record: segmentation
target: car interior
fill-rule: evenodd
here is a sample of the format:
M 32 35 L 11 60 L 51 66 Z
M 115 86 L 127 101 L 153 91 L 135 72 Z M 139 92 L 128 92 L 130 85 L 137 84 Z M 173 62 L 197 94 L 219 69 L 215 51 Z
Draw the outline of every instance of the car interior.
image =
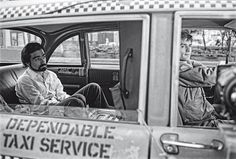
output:
M 79 89 L 88 83 L 94 82 L 99 84 L 102 88 L 110 105 L 114 106 L 111 89 L 120 82 L 121 82 L 120 86 L 125 90 L 131 90 L 128 97 L 123 100 L 123 104 L 126 103 L 125 110 L 136 110 L 138 107 L 138 95 L 139 75 L 139 71 L 140 63 L 141 43 L 141 37 L 142 21 L 136 21 L 129 22 L 125 21 L 116 21 L 114 22 L 86 23 L 60 24 L 25 26 L 7 29 L 13 31 L 11 34 L 12 37 L 16 31 L 17 36 L 28 34 L 28 33 L 36 36 L 38 41 L 42 43 L 46 51 L 46 56 L 48 63 L 48 69 L 56 73 L 63 85 L 65 90 L 68 94 L 72 94 Z M 23 73 L 26 68 L 21 64 L 20 57 L 21 49 L 16 50 L 12 49 L 3 49 L 2 54 L 6 53 L 14 60 L 9 61 L 8 57 L 2 55 L 0 71 L 0 93 L 6 101 L 6 102 L 14 107 L 14 105 L 19 103 L 15 93 L 15 85 L 19 76 Z M 135 54 L 131 60 L 126 54 L 130 53 L 131 51 Z M 105 61 L 103 55 L 108 52 L 110 56 L 105 58 Z M 102 44 L 97 44 L 99 39 Z M 63 50 L 64 54 L 61 54 L 60 50 Z M 18 61 L 14 62 L 17 56 Z

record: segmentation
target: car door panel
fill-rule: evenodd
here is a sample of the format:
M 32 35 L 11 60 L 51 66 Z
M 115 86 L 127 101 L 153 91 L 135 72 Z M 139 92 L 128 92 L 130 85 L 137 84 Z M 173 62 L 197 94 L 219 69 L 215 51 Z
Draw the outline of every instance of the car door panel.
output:
M 49 66 L 49 70 L 50 70 L 56 73 L 57 75 L 64 87 L 64 92 L 65 90 L 68 94 L 72 94 L 82 87 L 82 86 L 86 85 L 87 81 L 86 78 L 85 69 L 81 67 L 67 67 L 69 66 L 63 67 L 65 66 L 61 67 Z
M 142 38 L 142 21 L 133 21 L 131 22 L 124 22 L 120 24 L 120 45 L 122 46 L 120 51 L 121 65 L 120 64 L 121 70 L 121 84 L 122 92 L 124 92 L 124 104 L 127 110 L 136 110 L 138 107 L 139 86 L 140 78 L 140 73 L 139 69 L 140 69 Z
M 221 131 L 217 129 L 201 128 L 197 128 L 177 127 L 152 127 L 153 131 L 152 136 L 153 134 L 151 153 L 151 158 L 158 158 L 159 155 L 160 157 L 160 153 L 165 154 L 171 158 L 177 158 L 185 159 L 193 158 L 191 159 L 198 158 L 203 158 L 222 159 L 227 157 L 227 149 L 225 143 L 224 137 L 221 132 Z M 207 145 L 211 145 L 213 140 L 216 140 L 222 143 L 223 143 L 223 149 L 221 150 L 212 149 L 204 148 L 198 148 L 184 147 L 178 146 L 178 149 L 179 153 L 177 154 L 169 154 L 164 151 L 165 150 L 161 151 L 157 148 L 163 147 L 163 146 L 161 142 L 161 136 L 165 135 L 169 135 L 170 134 L 177 134 L 178 136 L 178 141 L 176 142 L 183 142 L 193 144 Z M 233 156 L 231 154 L 230 158 L 235 157 L 234 153 Z M 171 150 L 172 147 L 167 148 Z
M 72 158 L 102 158 L 106 159 L 115 158 L 115 159 L 122 158 L 130 158 L 143 159 L 148 158 L 149 140 L 149 135 L 144 127 L 137 124 L 130 124 L 118 122 L 106 122 L 90 120 L 80 120 L 75 118 L 71 119 L 67 118 L 62 118 L 43 116 L 28 116 L 17 114 L 12 115 L 0 113 L 0 117 L 2 121 L 0 124 L 1 131 L 0 132 L 0 158 L 55 158 L 59 159 Z M 79 117 L 83 119 L 87 115 Z M 78 109 L 74 110 L 78 112 Z
M 111 93 L 109 89 L 110 88 L 115 87 L 113 86 L 119 82 L 119 70 L 115 69 L 99 69 L 95 68 L 97 69 L 89 69 L 88 74 L 88 81 L 89 83 L 94 82 L 100 85 L 103 90 L 106 97 L 110 105 L 114 105 Z
M 108 102 L 110 105 L 114 105 L 110 89 L 109 88 L 115 87 L 113 86 L 119 82 L 119 70 L 115 69 L 99 69 L 95 68 L 97 69 L 89 69 L 88 77 L 88 81 L 89 83 L 94 82 L 100 85 L 103 90 Z

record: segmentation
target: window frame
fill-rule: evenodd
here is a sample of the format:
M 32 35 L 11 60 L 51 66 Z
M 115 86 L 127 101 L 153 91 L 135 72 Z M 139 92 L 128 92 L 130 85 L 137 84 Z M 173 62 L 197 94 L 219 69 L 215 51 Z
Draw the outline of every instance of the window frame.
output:
M 134 13 L 130 14 L 114 14 L 110 13 L 112 14 L 100 15 L 93 15 L 71 16 L 53 16 L 49 17 L 41 15 L 32 19 L 32 18 L 28 17 L 28 19 L 24 19 L 13 21 L 8 21 L 1 23 L 0 28 L 13 28 L 27 26 L 30 24 L 30 26 L 34 26 L 55 24 L 61 24 L 72 23 L 70 24 L 79 23 L 104 22 L 109 22 L 130 21 L 141 21 L 142 23 L 142 37 L 141 44 L 142 42 L 141 53 L 140 75 L 139 90 L 138 105 L 138 109 L 144 114 L 146 114 L 146 106 L 147 84 L 148 69 L 149 47 L 149 42 L 150 20 L 150 15 L 145 13 L 137 14 Z M 143 121 L 143 117 L 140 117 L 139 121 Z M 142 84 L 145 83 L 145 85 Z
M 180 47 L 180 40 L 182 25 L 182 21 L 184 18 L 199 19 L 236 19 L 236 13 L 233 11 L 197 11 L 199 12 L 193 11 L 179 11 L 175 13 L 174 18 L 174 23 L 173 40 L 172 59 L 172 67 L 171 86 L 171 99 L 170 103 L 171 105 L 170 122 L 170 126 L 173 127 L 177 127 L 178 125 L 177 120 L 178 122 L 178 90 L 179 70 L 179 61 L 180 55 L 179 51 Z

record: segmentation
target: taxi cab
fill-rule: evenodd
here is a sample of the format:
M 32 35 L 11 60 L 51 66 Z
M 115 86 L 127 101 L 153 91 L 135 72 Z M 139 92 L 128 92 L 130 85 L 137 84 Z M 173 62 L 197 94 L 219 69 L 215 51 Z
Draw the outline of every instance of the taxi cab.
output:
M 0 116 L 0 154 L 2 159 L 9 158 L 138 158 L 210 158 L 219 159 L 236 157 L 235 139 L 235 125 L 223 125 L 219 128 L 184 125 L 178 109 L 179 55 L 181 30 L 188 29 L 193 35 L 193 59 L 198 60 L 210 67 L 216 67 L 220 62 L 229 63 L 236 63 L 236 0 L 169 0 L 63 0 L 57 1 L 53 0 L 29 1 L 0 1 L 0 93 L 7 105 L 13 108 L 13 112 L 1 111 Z M 20 104 L 15 93 L 15 85 L 18 78 L 26 69 L 21 63 L 21 50 L 29 42 L 36 42 L 41 43 L 45 50 L 48 69 L 56 73 L 68 94 L 72 94 L 86 84 L 94 82 L 100 85 L 113 109 L 72 108 L 72 116 L 34 114 L 31 105 Z M 212 103 L 214 102 L 214 87 L 204 88 L 207 99 Z

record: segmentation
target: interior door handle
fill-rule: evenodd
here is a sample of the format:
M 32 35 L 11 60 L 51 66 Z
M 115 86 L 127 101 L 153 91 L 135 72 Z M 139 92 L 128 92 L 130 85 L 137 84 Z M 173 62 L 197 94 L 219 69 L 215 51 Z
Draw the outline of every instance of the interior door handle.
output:
M 133 57 L 133 50 L 132 48 L 128 48 L 126 51 L 124 58 L 123 67 L 122 65 L 121 79 L 122 77 L 121 84 L 121 90 L 124 97 L 127 98 L 129 97 L 129 91 L 126 86 L 126 73 L 128 64 L 128 60 Z
M 160 141 L 165 152 L 171 154 L 178 154 L 179 152 L 179 147 L 183 147 L 199 149 L 211 149 L 219 151 L 223 149 L 224 145 L 222 141 L 214 139 L 213 139 L 209 145 L 205 144 L 198 143 L 192 142 L 179 141 L 179 136 L 178 134 L 170 133 L 165 133 L 160 137 Z

